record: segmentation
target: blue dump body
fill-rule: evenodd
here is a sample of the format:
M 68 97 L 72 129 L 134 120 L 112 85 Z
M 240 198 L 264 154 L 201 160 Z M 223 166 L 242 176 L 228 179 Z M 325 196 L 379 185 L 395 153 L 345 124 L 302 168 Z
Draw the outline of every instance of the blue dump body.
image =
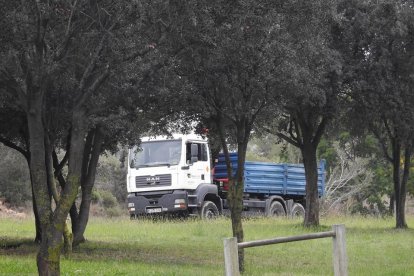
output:
M 305 172 L 303 164 L 289 164 L 265 162 L 260 162 L 246 161 L 244 169 L 244 192 L 247 193 L 269 195 L 304 196 L 306 183 L 305 176 Z M 227 178 L 227 170 L 224 155 L 220 154 L 218 161 L 215 166 L 214 179 L 223 179 Z M 325 185 L 325 160 L 321 160 L 318 167 L 318 188 L 319 196 L 323 196 Z M 237 168 L 237 153 L 230 153 L 230 158 L 233 170 L 233 175 L 235 175 Z

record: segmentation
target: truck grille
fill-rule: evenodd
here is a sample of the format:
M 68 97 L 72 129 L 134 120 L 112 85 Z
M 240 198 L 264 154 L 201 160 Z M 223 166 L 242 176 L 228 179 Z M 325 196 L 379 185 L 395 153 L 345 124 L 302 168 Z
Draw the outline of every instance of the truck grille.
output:
M 145 187 L 166 186 L 171 186 L 171 174 L 164 174 L 160 175 L 156 175 L 152 176 L 148 175 L 144 176 L 136 176 L 136 187 L 139 188 Z

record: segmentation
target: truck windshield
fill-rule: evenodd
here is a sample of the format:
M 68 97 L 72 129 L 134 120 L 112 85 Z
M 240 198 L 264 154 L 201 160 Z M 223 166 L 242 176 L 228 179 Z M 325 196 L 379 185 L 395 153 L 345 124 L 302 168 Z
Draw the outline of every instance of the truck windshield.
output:
M 135 168 L 157 166 L 165 166 L 176 165 L 179 163 L 181 156 L 181 140 L 166 140 L 162 141 L 155 141 L 143 142 L 140 148 L 135 147 L 130 150 L 130 155 L 129 162 L 131 168 Z

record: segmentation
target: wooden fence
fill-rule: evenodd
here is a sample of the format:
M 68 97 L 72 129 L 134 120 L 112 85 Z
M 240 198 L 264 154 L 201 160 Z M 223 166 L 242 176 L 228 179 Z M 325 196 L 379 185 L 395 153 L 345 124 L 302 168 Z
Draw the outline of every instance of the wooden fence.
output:
M 333 239 L 333 260 L 334 276 L 348 276 L 347 267 L 348 262 L 347 258 L 345 236 L 345 225 L 332 225 L 332 231 L 308 234 L 289 237 L 283 237 L 265 240 L 261 240 L 237 243 L 236 237 L 224 239 L 225 274 L 228 276 L 236 276 L 240 275 L 239 268 L 238 253 L 238 249 L 275 244 L 298 241 L 323 238 L 332 237 Z

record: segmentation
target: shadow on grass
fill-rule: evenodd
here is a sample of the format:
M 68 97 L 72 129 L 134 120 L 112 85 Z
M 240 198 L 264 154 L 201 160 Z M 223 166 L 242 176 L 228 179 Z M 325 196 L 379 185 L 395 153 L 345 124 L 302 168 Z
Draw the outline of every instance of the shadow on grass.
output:
M 181 248 L 162 246 L 156 246 L 149 244 L 141 245 L 136 243 L 122 242 L 113 242 L 87 241 L 73 248 L 72 254 L 68 257 L 61 255 L 63 259 L 69 259 L 75 261 L 115 261 L 142 262 L 152 264 L 157 263 L 185 265 L 189 263 L 194 265 L 215 264 L 219 264 L 221 260 L 217 256 L 217 252 L 207 252 L 203 251 L 197 252 Z M 38 246 L 33 240 L 3 237 L 0 237 L 0 256 L 5 255 L 18 258 L 23 256 L 28 257 L 33 257 L 37 254 Z
M 37 253 L 38 244 L 32 239 L 26 238 L 19 239 L 21 238 L 0 237 L 0 255 L 19 255 L 17 256 L 32 255 Z
M 70 259 L 81 260 L 120 260 L 150 263 L 181 264 L 185 265 L 189 263 L 195 265 L 199 264 L 199 265 L 216 263 L 220 263 L 220 259 L 217 257 L 217 253 L 221 253 L 221 248 L 217 249 L 220 251 L 198 251 L 195 246 L 192 250 L 186 247 L 176 247 L 167 245 L 155 245 L 146 243 L 142 244 L 138 243 L 122 242 L 87 241 L 74 249 Z
M 414 235 L 414 229 L 411 228 L 399 229 L 391 227 L 360 227 L 354 226 L 348 227 L 345 225 L 347 233 L 351 234 L 358 233 L 359 235 L 364 234 L 376 235 L 389 234 L 407 234 Z

